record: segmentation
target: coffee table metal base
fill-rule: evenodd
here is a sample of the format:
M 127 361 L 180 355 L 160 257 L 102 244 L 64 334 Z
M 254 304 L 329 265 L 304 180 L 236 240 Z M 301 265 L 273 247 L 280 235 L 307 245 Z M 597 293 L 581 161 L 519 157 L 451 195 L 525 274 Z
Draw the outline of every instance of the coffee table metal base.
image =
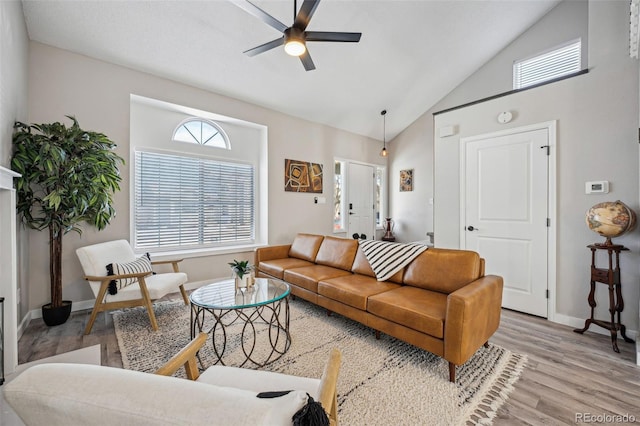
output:
M 212 335 L 212 345 L 217 360 L 213 363 L 225 365 L 223 357 L 227 348 L 234 344 L 239 344 L 245 357 L 244 361 L 238 365 L 241 367 L 250 362 L 256 366 L 262 367 L 281 358 L 290 347 L 291 339 L 289 328 L 290 315 L 288 297 L 287 297 L 268 304 L 251 307 L 220 309 L 206 308 L 191 303 L 191 336 L 192 340 L 200 331 Z M 262 347 L 256 354 L 256 343 L 261 337 L 268 340 L 269 346 L 265 355 Z M 235 330 L 228 330 L 234 325 L 241 329 L 239 333 Z M 211 315 L 213 323 L 207 317 L 207 313 Z

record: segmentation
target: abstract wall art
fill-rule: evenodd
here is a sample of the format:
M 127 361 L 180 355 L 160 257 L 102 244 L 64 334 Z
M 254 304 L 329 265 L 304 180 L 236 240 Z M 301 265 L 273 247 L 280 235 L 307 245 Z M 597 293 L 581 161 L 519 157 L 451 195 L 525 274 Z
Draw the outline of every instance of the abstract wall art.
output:
M 285 191 L 292 192 L 319 193 L 323 193 L 323 168 L 322 164 L 306 162 L 297 160 L 285 159 Z
M 412 191 L 413 189 L 413 169 L 408 169 L 406 170 L 401 170 L 400 173 L 400 192 Z

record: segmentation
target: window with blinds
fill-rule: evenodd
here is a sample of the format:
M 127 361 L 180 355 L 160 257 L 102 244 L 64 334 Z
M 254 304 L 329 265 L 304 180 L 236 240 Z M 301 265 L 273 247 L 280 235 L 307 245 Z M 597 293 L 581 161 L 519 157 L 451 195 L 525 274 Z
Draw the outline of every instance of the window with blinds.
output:
M 239 243 L 251 243 L 255 241 L 254 165 L 215 161 L 211 159 L 158 153 L 146 151 L 135 151 L 135 169 L 134 236 L 136 249 L 153 249 L 162 250 L 217 247 Z
M 513 85 L 514 89 L 519 89 L 531 86 L 570 74 L 577 72 L 581 70 L 581 40 L 578 39 L 560 47 L 533 57 L 514 62 L 513 69 Z

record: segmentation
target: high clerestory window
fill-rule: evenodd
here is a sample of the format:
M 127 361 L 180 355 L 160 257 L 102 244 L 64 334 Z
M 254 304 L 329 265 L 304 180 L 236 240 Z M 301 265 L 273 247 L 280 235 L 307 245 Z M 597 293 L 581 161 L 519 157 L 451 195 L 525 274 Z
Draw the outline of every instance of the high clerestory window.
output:
M 577 39 L 552 49 L 530 57 L 514 62 L 513 67 L 513 89 L 520 89 L 548 81 L 574 73 L 581 70 L 581 40 Z
M 199 118 L 189 118 L 179 124 L 174 131 L 173 140 L 175 141 L 200 144 L 219 148 L 230 149 L 229 140 L 223 129 L 213 121 Z

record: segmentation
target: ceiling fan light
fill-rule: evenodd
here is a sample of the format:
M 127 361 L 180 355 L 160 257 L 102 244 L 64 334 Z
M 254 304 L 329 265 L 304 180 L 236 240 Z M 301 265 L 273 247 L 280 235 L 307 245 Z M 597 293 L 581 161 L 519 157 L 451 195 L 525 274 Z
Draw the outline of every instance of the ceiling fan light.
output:
M 305 45 L 302 41 L 295 39 L 291 39 L 286 42 L 284 49 L 286 53 L 292 56 L 296 56 L 298 57 L 305 53 L 306 49 Z

